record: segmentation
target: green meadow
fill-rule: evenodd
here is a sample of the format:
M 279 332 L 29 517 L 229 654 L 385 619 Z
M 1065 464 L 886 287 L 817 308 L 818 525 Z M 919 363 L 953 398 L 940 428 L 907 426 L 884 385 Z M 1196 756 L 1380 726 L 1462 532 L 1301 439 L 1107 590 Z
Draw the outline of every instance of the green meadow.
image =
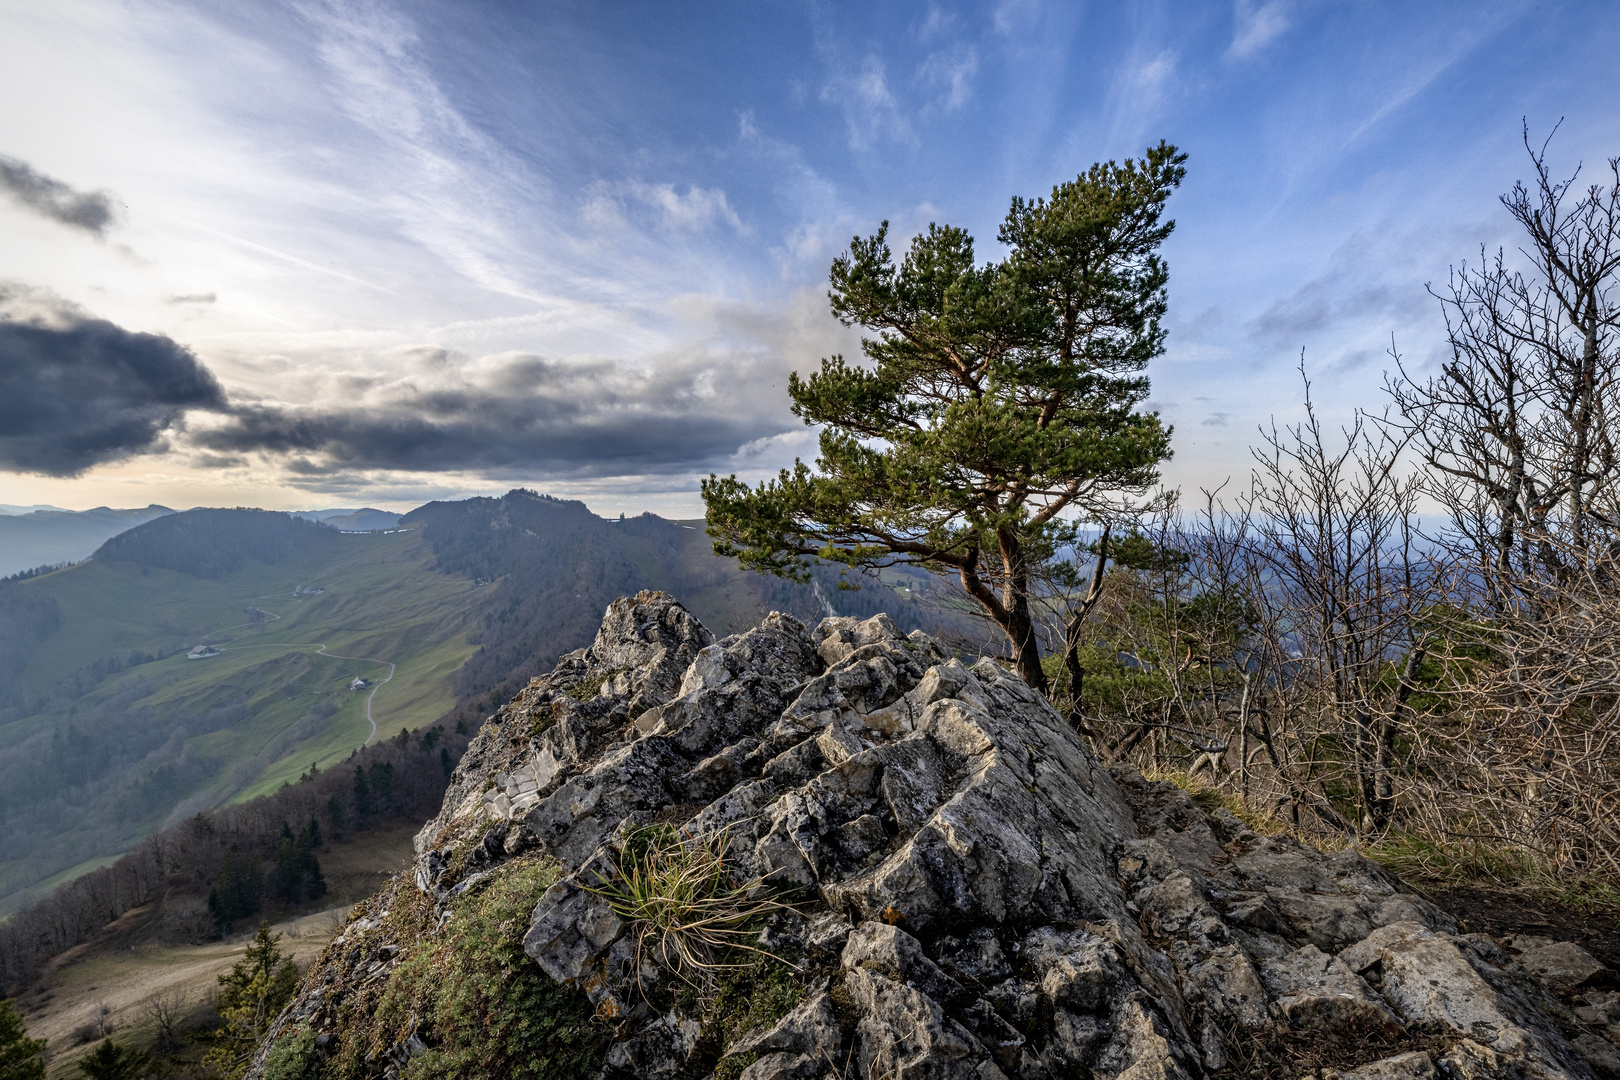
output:
M 237 571 L 213 579 L 97 559 L 19 584 L 55 599 L 60 627 L 39 646 L 17 677 L 23 687 L 53 699 L 40 711 L 0 725 L 0 744 L 52 762 L 77 752 L 92 761 L 93 751 L 71 749 L 98 739 L 139 743 L 143 727 L 169 734 L 166 742 L 91 784 L 61 810 L 68 835 L 49 845 L 7 843 L 0 862 L 0 897 L 83 873 L 172 817 L 268 793 L 311 767 L 333 768 L 365 742 L 431 724 L 455 705 L 454 674 L 476 647 L 466 641 L 479 590 L 467 579 L 437 572 L 422 532 L 351 534 L 270 565 L 250 559 Z M 125 660 L 134 653 L 166 656 L 95 679 L 84 674 L 97 661 Z M 116 787 L 125 792 L 103 813 L 73 817 Z M 8 807 L 7 826 L 20 827 L 30 808 Z M 76 676 L 88 686 L 78 695 L 63 695 Z M 211 656 L 188 658 L 200 645 L 219 650 Z M 377 731 L 365 717 L 368 700 Z

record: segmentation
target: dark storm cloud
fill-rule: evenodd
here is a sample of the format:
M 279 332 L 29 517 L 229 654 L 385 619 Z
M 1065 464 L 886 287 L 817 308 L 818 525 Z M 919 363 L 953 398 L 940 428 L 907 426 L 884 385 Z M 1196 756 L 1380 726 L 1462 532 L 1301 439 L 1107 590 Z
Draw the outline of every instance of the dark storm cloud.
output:
M 211 373 L 185 348 L 166 336 L 129 332 L 105 320 L 93 318 L 48 293 L 0 283 L 0 469 L 71 478 L 100 463 L 161 449 L 165 432 L 177 427 L 188 409 L 224 409 L 224 395 Z
M 61 181 L 38 172 L 26 162 L 0 154 L 0 189 L 8 193 L 15 201 L 48 219 L 70 227 L 81 229 L 101 239 L 114 220 L 113 206 L 106 192 L 80 192 Z
M 419 363 L 420 372 L 389 380 L 349 381 L 353 396 L 342 402 L 325 393 L 320 404 L 303 406 L 269 403 L 237 405 L 224 424 L 191 432 L 192 444 L 221 455 L 257 452 L 276 457 L 295 475 L 313 477 L 351 470 L 530 472 L 557 478 L 665 474 L 719 466 L 748 441 L 779 432 L 797 422 L 780 411 L 752 405 L 748 376 L 724 363 L 669 364 L 649 370 L 603 362 L 562 364 L 523 354 L 510 354 L 465 365 Z

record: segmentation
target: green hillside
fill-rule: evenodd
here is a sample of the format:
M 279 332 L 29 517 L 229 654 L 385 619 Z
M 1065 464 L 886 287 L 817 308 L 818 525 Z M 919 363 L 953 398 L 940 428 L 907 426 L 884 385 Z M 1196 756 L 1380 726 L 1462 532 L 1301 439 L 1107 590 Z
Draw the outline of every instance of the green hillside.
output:
M 171 816 L 270 791 L 315 764 L 335 765 L 372 736 L 366 705 L 383 735 L 432 723 L 455 705 L 454 674 L 474 649 L 465 638 L 478 589 L 466 578 L 439 573 L 421 532 L 345 535 L 311 525 L 310 543 L 288 549 L 276 564 L 245 557 L 236 569 L 209 578 L 105 557 L 9 586 L 23 602 L 0 596 L 0 606 L 37 606 L 42 599 L 54 606 L 57 629 L 33 647 L 9 686 L 14 703 L 0 727 L 0 897 L 93 866 Z M 189 660 L 188 651 L 203 644 L 220 650 L 216 655 Z M 374 685 L 351 690 L 357 676 Z
M 520 490 L 499 498 L 428 504 L 403 517 L 400 532 L 352 534 L 283 514 L 252 510 L 195 510 L 156 519 L 111 539 L 88 561 L 48 575 L 0 583 L 0 912 L 125 850 L 163 822 L 274 790 L 311 768 L 330 769 L 371 738 L 440 722 L 474 728 L 500 700 L 568 651 L 589 644 L 608 602 L 646 588 L 670 590 L 718 635 L 741 630 L 775 609 L 812 621 L 830 612 L 865 616 L 886 609 L 906 628 L 962 628 L 947 593 L 919 572 L 847 592 L 827 570 L 810 587 L 758 576 L 714 556 L 700 523 L 656 518 L 602 519 L 580 504 Z

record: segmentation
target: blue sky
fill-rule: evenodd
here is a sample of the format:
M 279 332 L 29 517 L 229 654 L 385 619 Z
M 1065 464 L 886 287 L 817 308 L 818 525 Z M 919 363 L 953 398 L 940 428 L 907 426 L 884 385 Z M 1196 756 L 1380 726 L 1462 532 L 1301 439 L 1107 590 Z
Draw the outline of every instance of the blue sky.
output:
M 1039 195 L 1100 159 L 1131 156 L 1162 137 L 1189 152 L 1187 181 L 1172 201 L 1170 350 L 1153 368 L 1153 403 L 1177 429 L 1166 481 L 1190 489 L 1245 475 L 1256 425 L 1298 416 L 1300 353 L 1329 412 L 1378 406 L 1390 339 L 1420 368 L 1439 357 L 1440 312 L 1423 288 L 1484 246 L 1517 243 L 1496 197 L 1528 172 L 1520 123 L 1541 139 L 1563 118 L 1550 155 L 1562 171 L 1619 153 L 1620 11 L 1607 5 L 1253 2 L 1153 4 L 854 4 L 134 3 L 8 0 L 0 11 L 0 239 L 0 331 L 0 396 L 27 403 L 0 417 L 1 504 L 406 505 L 526 484 L 612 511 L 697 515 L 696 479 L 714 470 L 759 476 L 813 450 L 813 436 L 786 410 L 785 375 L 858 343 L 825 313 L 825 270 L 850 237 L 888 218 L 904 237 L 937 220 L 969 227 L 986 259 L 1010 197 Z M 49 352 L 83 345 L 89 327 L 98 360 Z M 104 371 L 126 347 L 148 367 Z

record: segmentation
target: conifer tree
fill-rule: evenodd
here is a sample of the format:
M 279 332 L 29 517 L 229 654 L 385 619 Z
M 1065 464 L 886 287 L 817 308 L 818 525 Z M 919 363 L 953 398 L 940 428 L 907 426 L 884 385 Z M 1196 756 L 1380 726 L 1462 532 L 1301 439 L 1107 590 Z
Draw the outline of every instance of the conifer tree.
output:
M 223 933 L 229 933 L 234 920 L 258 913 L 262 904 L 263 882 L 255 860 L 242 856 L 235 843 L 228 846 L 220 872 L 207 897 L 207 907 Z
M 279 949 L 280 934 L 272 934 L 267 923 L 262 922 L 255 938 L 240 961 L 218 979 L 219 987 L 218 1010 L 225 1023 L 214 1037 L 215 1044 L 205 1060 L 229 1080 L 235 1080 L 244 1074 L 252 1055 L 276 1017 L 293 995 L 299 979 L 299 971 L 293 960 Z
M 909 562 L 953 576 L 1009 638 L 1021 677 L 1038 690 L 1046 687 L 1035 630 L 1034 587 L 1041 566 L 1070 535 L 1076 514 L 1100 513 L 1122 493 L 1140 492 L 1157 480 L 1157 464 L 1169 456 L 1169 432 L 1155 415 L 1137 410 L 1148 394 L 1145 365 L 1163 351 L 1168 272 L 1157 251 L 1174 226 L 1162 216 L 1167 199 L 1183 178 L 1185 155 L 1163 142 L 1137 160 L 1099 164 L 1043 199 L 1015 198 L 997 236 L 1010 253 L 1000 261 L 977 264 L 971 235 L 958 227 L 930 225 L 897 265 L 887 242 L 887 222 L 871 238 L 857 238 L 831 268 L 831 312 L 846 325 L 865 327 L 865 365 L 832 356 L 807 378 L 789 377 L 794 413 L 822 428 L 816 470 L 801 462 L 758 488 L 713 475 L 701 485 L 715 550 L 758 570 L 807 581 L 807 557 L 869 569 Z
M 364 767 L 357 765 L 355 769 L 353 789 L 353 793 L 357 823 L 360 827 L 364 828 L 372 809 L 371 786 L 367 779 Z
M 15 1011 L 11 999 L 0 1000 L 0 1080 L 44 1080 L 45 1068 L 43 1057 L 47 1041 L 28 1038 L 22 1017 Z
M 118 1045 L 110 1038 L 101 1043 L 93 1053 L 76 1064 L 79 1072 L 90 1080 L 143 1080 L 151 1074 L 155 1063 L 149 1053 Z

